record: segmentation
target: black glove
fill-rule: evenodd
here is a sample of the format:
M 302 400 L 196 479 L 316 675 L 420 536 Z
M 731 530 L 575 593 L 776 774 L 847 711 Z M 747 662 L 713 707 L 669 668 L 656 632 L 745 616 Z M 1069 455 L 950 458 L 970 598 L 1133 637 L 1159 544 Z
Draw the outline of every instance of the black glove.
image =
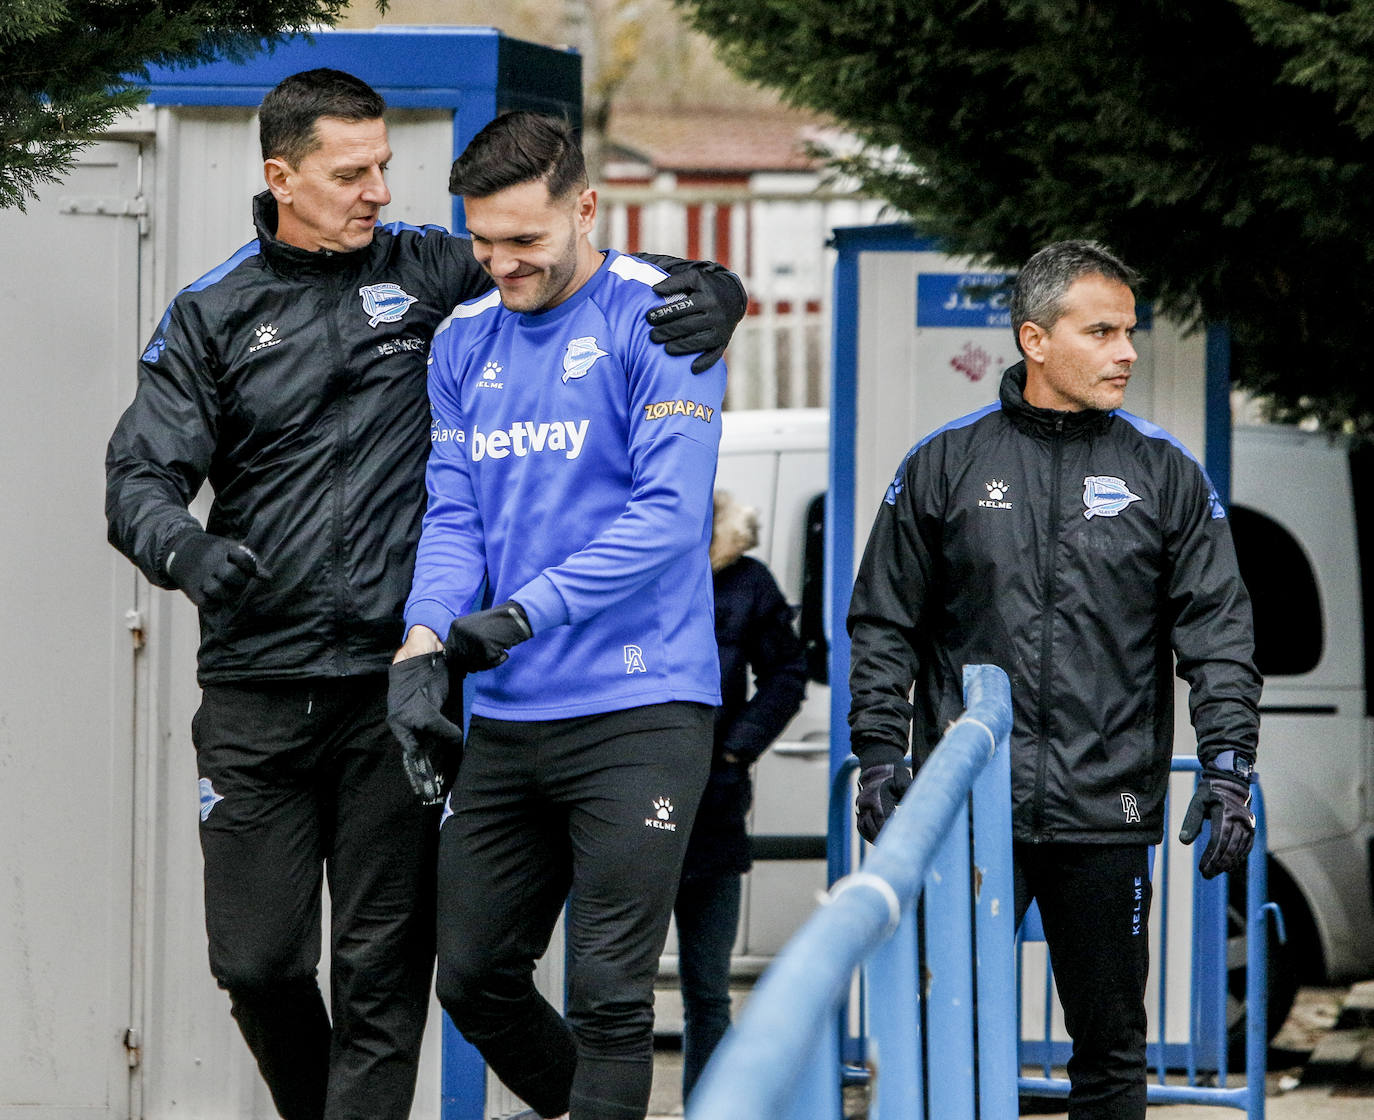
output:
M 523 608 L 518 603 L 508 601 L 485 610 L 458 617 L 452 622 L 445 644 L 445 653 L 452 670 L 466 674 L 493 668 L 506 660 L 508 649 L 533 635 Z
M 450 691 L 450 673 L 442 653 L 429 653 L 394 662 L 390 667 L 387 702 L 387 722 L 401 746 L 403 767 L 415 793 L 426 804 L 437 804 L 442 800 L 456 771 L 463 744 L 463 730 L 443 713 Z
M 873 765 L 863 769 L 859 778 L 856 805 L 858 831 L 865 840 L 875 843 L 881 829 L 912 782 L 912 773 L 905 763 Z
M 1182 822 L 1179 838 L 1184 844 L 1192 844 L 1199 835 L 1204 817 L 1210 818 L 1211 828 L 1209 841 L 1199 861 L 1199 869 L 1204 878 L 1210 879 L 1223 872 L 1233 871 L 1243 863 L 1253 843 L 1255 819 L 1249 810 L 1250 794 L 1248 782 L 1241 778 L 1221 771 L 1204 769 Z
M 651 326 L 650 341 L 663 345 L 669 355 L 699 354 L 692 363 L 692 373 L 703 373 L 719 361 L 747 307 L 747 298 L 742 284 L 729 270 L 714 262 L 694 262 L 693 266 L 671 275 L 654 285 L 654 292 L 669 302 L 646 313 L 646 317 Z
M 171 579 L 197 606 L 216 605 L 233 602 L 242 596 L 253 578 L 270 579 L 271 573 L 244 543 L 194 529 L 176 540 L 167 558 L 166 569 Z

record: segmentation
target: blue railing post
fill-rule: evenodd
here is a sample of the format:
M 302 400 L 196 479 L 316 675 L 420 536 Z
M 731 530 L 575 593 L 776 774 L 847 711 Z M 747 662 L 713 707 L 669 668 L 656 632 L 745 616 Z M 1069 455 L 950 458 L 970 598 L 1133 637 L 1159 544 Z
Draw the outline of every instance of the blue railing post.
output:
M 920 942 L 915 904 L 905 907 L 902 920 L 893 937 L 876 949 L 867 966 L 864 980 L 869 995 L 865 1002 L 869 1058 L 876 1073 L 869 1085 L 873 1115 L 888 1120 L 925 1120 L 928 1113 L 925 1105 L 927 1090 L 923 1060 L 923 999 L 920 984 Z
M 926 936 L 928 1020 L 940 1026 L 927 1032 L 927 1064 L 940 1075 L 929 1079 L 930 1116 L 936 1118 L 976 1116 L 975 1051 L 975 1009 L 975 993 L 972 961 L 973 933 L 970 894 L 969 816 L 966 801 L 955 814 L 948 833 L 951 841 L 940 846 L 923 887 Z
M 1251 786 L 1252 809 L 1257 823 L 1247 873 L 1247 964 L 1246 1103 L 1248 1120 L 1263 1120 L 1265 1112 L 1265 1078 L 1268 1042 L 1268 920 L 1272 915 L 1279 924 L 1279 939 L 1284 940 L 1282 922 L 1276 907 L 1267 901 L 1267 828 L 1262 789 L 1257 781 Z
M 1018 1075 L 1019 995 L 1016 984 L 1013 861 L 1010 812 L 1011 796 L 1009 744 L 1004 743 L 976 780 L 972 793 L 973 821 L 975 960 L 977 995 L 979 1003 L 979 1096 L 982 1118 L 1018 1116 L 1016 1081 Z

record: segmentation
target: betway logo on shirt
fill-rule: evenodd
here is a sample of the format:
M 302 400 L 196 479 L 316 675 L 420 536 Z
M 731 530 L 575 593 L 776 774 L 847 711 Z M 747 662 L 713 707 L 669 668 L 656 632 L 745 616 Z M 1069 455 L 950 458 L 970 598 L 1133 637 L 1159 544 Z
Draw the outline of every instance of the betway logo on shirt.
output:
M 472 431 L 470 445 L 470 456 L 473 463 L 487 458 L 500 460 L 510 455 L 522 457 L 539 452 L 562 452 L 569 461 L 577 458 L 583 448 L 590 421 L 582 419 L 547 422 L 516 421 L 510 427 L 485 433 L 475 426 Z

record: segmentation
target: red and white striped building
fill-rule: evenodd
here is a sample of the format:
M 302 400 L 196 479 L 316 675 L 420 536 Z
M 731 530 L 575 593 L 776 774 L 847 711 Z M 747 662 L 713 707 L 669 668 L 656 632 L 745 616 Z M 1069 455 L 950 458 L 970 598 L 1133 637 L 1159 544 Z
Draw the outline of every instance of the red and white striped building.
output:
M 642 249 L 720 261 L 743 277 L 751 297 L 749 312 L 727 356 L 730 372 L 727 408 L 815 407 L 828 404 L 829 308 L 833 253 L 826 247 L 833 227 L 868 224 L 878 219 L 882 204 L 827 185 L 822 161 L 808 152 L 809 143 L 836 144 L 840 135 L 816 117 L 787 109 L 690 112 L 617 110 L 610 123 L 600 195 L 601 243 L 630 251 Z

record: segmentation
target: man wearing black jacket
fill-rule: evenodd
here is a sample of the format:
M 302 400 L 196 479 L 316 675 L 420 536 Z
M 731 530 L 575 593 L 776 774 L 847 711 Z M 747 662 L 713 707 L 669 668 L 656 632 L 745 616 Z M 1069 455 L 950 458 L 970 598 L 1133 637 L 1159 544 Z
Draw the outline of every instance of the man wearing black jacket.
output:
M 205 694 L 192 729 L 197 754 L 210 964 L 282 1116 L 290 1120 L 402 1120 L 409 1115 L 434 956 L 434 863 L 438 808 L 415 799 L 386 719 L 387 668 L 402 636 L 402 612 L 425 504 L 424 471 L 431 435 L 424 366 L 433 331 L 455 305 L 491 287 L 467 240 L 433 227 L 378 226 L 390 153 L 381 99 L 368 85 L 338 70 L 313 70 L 284 79 L 261 105 L 260 128 L 267 191 L 253 200 L 257 239 L 175 297 L 141 359 L 136 397 L 116 428 L 106 457 L 109 538 L 158 587 L 181 589 L 200 609 L 198 676 Z M 708 350 L 693 368 L 714 364 L 745 304 L 738 281 L 709 264 L 659 284 L 659 294 L 677 294 L 651 338 L 684 353 Z M 320 957 L 322 879 L 327 872 L 331 899 L 331 1006 L 327 1012 L 314 975 Z M 186 507 L 207 479 L 215 496 L 204 530 Z
M 918 766 L 962 708 L 962 665 L 996 663 L 1009 673 L 1013 701 L 1012 796 L 1016 922 L 1037 899 L 1073 1046 L 1069 1116 L 1074 1120 L 1144 1117 L 1149 845 L 1160 842 L 1173 739 L 1172 664 L 1191 687 L 1190 708 L 1204 774 L 1183 823 L 1182 840 L 1193 842 L 1207 816 L 1212 830 L 1199 867 L 1207 878 L 1239 866 L 1250 847 L 1249 781 L 1257 747 L 1260 679 L 1254 665 L 1251 614 L 1223 509 L 1200 465 L 1165 431 L 1120 409 L 1135 357 L 1134 273 L 1098 245 L 1080 241 L 1052 244 L 1031 258 L 1016 279 L 1011 320 L 1024 361 L 1005 371 L 998 403 L 955 421 L 919 442 L 906 456 L 880 507 L 851 599 L 851 742 L 861 766 L 857 807 L 860 833 L 872 841 L 912 780 L 904 760 L 909 737 Z

